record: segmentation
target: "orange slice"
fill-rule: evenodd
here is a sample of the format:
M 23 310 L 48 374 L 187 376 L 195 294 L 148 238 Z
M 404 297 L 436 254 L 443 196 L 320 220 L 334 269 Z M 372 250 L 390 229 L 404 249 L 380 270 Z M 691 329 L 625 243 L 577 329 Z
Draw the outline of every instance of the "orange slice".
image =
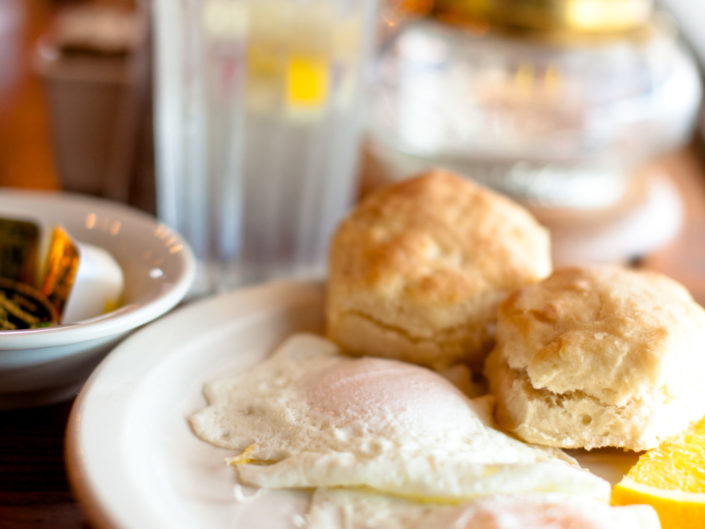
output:
M 622 505 L 644 503 L 652 505 L 658 513 L 663 529 L 696 529 L 705 528 L 705 417 L 678 437 L 665 442 L 657 448 L 644 453 L 621 481 L 613 488 L 612 503 L 616 505 Z

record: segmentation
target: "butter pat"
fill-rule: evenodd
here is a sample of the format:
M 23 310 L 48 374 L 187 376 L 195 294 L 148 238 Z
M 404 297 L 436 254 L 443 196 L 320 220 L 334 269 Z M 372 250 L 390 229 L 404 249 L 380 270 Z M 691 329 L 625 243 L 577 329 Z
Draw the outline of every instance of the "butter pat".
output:
M 79 254 L 80 258 L 74 281 L 62 317 L 61 324 L 68 324 L 98 316 L 115 309 L 119 306 L 124 286 L 124 275 L 120 266 L 110 253 L 98 247 L 82 243 L 78 243 Z

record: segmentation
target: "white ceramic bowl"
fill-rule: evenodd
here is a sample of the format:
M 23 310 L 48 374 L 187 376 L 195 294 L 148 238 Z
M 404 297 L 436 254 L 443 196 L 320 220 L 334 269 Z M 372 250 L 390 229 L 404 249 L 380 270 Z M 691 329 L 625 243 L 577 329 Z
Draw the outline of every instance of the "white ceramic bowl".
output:
M 48 225 L 62 224 L 77 241 L 104 248 L 115 258 L 123 270 L 125 284 L 122 307 L 101 316 L 68 325 L 37 329 L 0 332 L 0 408 L 16 408 L 57 402 L 75 394 L 94 367 L 116 343 L 131 331 L 167 312 L 183 299 L 191 285 L 195 270 L 195 262 L 191 251 L 181 237 L 148 215 L 117 203 L 65 193 L 35 192 L 2 189 L 0 193 L 0 217 L 35 219 Z

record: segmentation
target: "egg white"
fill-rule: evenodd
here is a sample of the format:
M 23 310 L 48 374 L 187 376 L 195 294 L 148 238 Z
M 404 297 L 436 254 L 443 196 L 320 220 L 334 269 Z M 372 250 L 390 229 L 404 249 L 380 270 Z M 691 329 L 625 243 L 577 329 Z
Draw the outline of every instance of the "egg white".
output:
M 319 489 L 314 493 L 305 524 L 306 529 L 544 529 L 660 529 L 660 523 L 655 511 L 650 506 L 640 505 L 621 507 L 612 507 L 605 503 L 589 498 L 556 494 L 501 495 L 485 497 L 454 505 L 444 505 L 416 502 L 377 494 L 341 489 Z
M 209 405 L 189 418 L 194 432 L 204 440 L 241 453 L 231 460 L 244 484 L 270 488 L 366 487 L 404 497 L 451 503 L 482 495 L 536 491 L 558 491 L 607 499 L 610 488 L 607 482 L 578 467 L 573 460 L 558 450 L 527 445 L 493 428 L 487 398 L 471 400 L 444 378 L 427 369 L 394 360 L 346 357 L 333 343 L 314 335 L 299 335 L 291 337 L 267 360 L 238 375 L 207 384 L 204 390 Z

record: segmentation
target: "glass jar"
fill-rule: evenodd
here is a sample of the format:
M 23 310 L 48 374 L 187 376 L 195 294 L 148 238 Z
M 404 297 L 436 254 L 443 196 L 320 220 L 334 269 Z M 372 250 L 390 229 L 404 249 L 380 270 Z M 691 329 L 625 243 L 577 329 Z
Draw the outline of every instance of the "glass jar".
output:
M 633 172 L 646 161 L 684 144 L 692 130 L 701 96 L 701 85 L 694 59 L 678 39 L 674 24 L 663 13 L 652 13 L 650 3 L 639 0 L 612 0 L 612 7 L 623 5 L 623 10 L 614 11 L 609 23 L 597 24 L 605 13 L 594 9 L 590 17 L 545 9 L 557 1 L 525 3 L 545 8 L 519 15 L 510 9 L 518 0 L 491 0 L 481 3 L 468 0 L 449 0 L 431 17 L 408 24 L 381 50 L 377 66 L 377 82 L 368 123 L 370 154 L 390 178 L 402 177 L 439 164 L 449 167 L 529 204 L 578 208 L 602 208 L 614 203 L 626 192 Z M 602 0 L 565 0 L 565 5 L 605 4 Z M 495 11 L 473 11 L 473 5 L 495 6 Z

